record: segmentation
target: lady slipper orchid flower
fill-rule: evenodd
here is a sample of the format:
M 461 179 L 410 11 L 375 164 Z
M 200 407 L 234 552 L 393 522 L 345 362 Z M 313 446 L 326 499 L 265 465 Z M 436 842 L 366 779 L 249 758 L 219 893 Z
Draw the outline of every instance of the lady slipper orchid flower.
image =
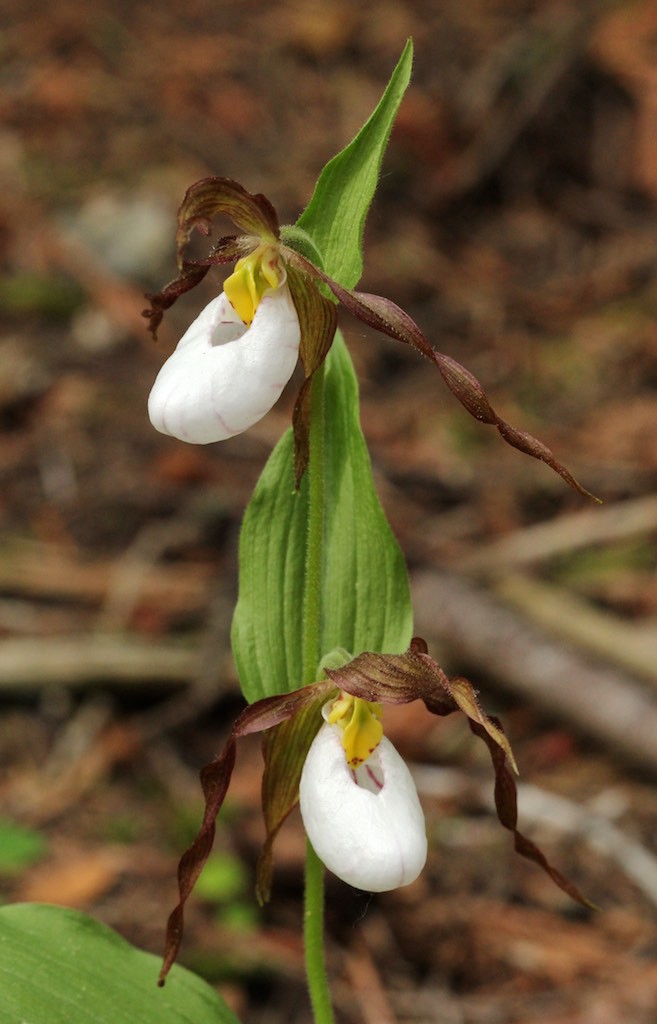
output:
M 223 292 L 209 303 L 187 331 L 159 372 L 149 398 L 148 409 L 152 424 L 159 431 L 191 443 L 205 444 L 226 439 L 247 430 L 271 409 L 291 376 L 298 359 L 300 336 L 299 320 L 286 283 L 286 271 L 273 248 L 264 246 L 239 262 L 234 273 L 225 283 Z
M 347 288 L 324 272 L 314 241 L 298 226 L 280 229 L 275 211 L 264 195 L 249 193 L 234 180 L 208 176 L 189 187 L 178 210 L 177 248 L 178 276 L 160 292 L 148 295 L 151 305 L 144 313 L 154 338 L 164 313 L 181 295 L 200 283 L 212 266 L 237 262 L 234 274 L 225 282 L 224 291 L 193 323 L 158 376 L 150 398 L 149 412 L 156 429 L 194 443 L 208 443 L 246 430 L 272 407 L 290 377 L 299 354 L 305 377 L 297 397 L 293 418 L 297 487 L 308 462 L 312 378 L 330 350 L 337 325 L 336 300 L 361 321 L 416 350 L 435 365 L 448 388 L 475 419 L 495 427 L 506 443 L 547 464 L 578 492 L 592 498 L 544 444 L 526 432 L 515 429 L 498 416 L 478 380 L 453 358 L 434 350 L 416 322 L 389 299 Z M 228 215 L 243 234 L 221 237 L 204 259 L 187 259 L 184 252 L 193 229 L 209 236 L 214 216 Z
M 405 763 L 388 739 L 383 735 L 365 758 L 350 758 L 342 742 L 343 733 L 339 724 L 331 722 L 331 713 L 325 708 L 323 714 L 327 718 L 314 739 L 304 763 L 299 789 L 301 814 L 306 832 L 317 854 L 327 868 L 344 881 L 356 888 L 372 892 L 381 892 L 407 885 L 417 878 L 426 862 L 427 844 L 424 817 L 412 777 Z M 351 704 L 366 705 L 364 701 L 349 696 Z M 367 732 L 369 723 L 365 722 L 359 733 Z
M 518 830 L 514 757 L 498 721 L 485 715 L 469 682 L 463 678 L 449 679 L 427 652 L 425 641 L 415 638 L 405 655 L 362 653 L 339 668 L 324 668 L 326 678 L 294 691 L 255 702 L 238 715 L 222 752 L 200 772 L 206 808 L 197 836 L 180 861 L 178 871 L 179 901 L 169 917 L 161 985 L 175 960 L 182 940 L 184 908 L 212 848 L 217 818 L 228 789 L 236 757 L 236 741 L 244 736 L 264 731 L 263 811 L 267 833 L 257 868 L 257 894 L 262 903 L 269 897 L 274 839 L 288 815 L 300 799 L 303 822 L 318 855 L 335 874 L 358 888 L 377 892 L 411 883 L 423 868 L 427 848 L 423 817 L 411 775 L 392 745 L 382 734 L 380 704 L 404 704 L 420 698 L 429 712 L 442 717 L 462 710 L 473 733 L 487 744 L 495 774 L 495 804 L 500 823 L 513 834 L 516 851 L 539 865 L 561 889 L 585 906 L 591 906 L 575 886 L 551 866 L 539 848 Z

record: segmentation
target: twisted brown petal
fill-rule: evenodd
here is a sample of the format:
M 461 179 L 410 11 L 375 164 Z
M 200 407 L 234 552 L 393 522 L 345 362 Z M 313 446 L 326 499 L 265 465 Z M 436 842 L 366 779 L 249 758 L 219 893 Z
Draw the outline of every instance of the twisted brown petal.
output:
M 204 278 L 212 265 L 234 262 L 243 252 L 243 238 L 236 236 L 227 236 L 218 241 L 207 258 L 202 260 L 183 260 L 177 277 L 158 293 L 148 293 L 145 297 L 150 301 L 150 307 L 142 312 L 143 316 L 149 320 L 148 329 L 156 341 L 157 332 L 165 311 L 172 306 L 181 295 L 197 286 Z
M 201 780 L 205 803 L 203 819 L 196 837 L 179 862 L 178 871 L 179 901 L 168 919 L 163 963 L 158 984 L 163 985 L 167 975 L 177 956 L 183 934 L 184 907 L 212 849 L 216 826 L 216 818 L 226 796 L 235 762 L 237 739 L 275 727 L 300 712 L 309 705 L 326 697 L 333 687 L 330 682 L 325 681 L 282 695 L 265 698 L 246 708 L 237 718 L 224 747 L 216 758 L 201 771 Z
M 299 782 L 309 748 L 322 722 L 321 707 L 329 697 L 325 688 L 320 687 L 314 700 L 310 702 L 296 715 L 263 735 L 263 752 L 265 764 L 262 783 L 262 804 L 267 833 L 258 861 L 256 873 L 256 895 L 260 904 L 267 902 L 270 896 L 273 845 L 280 828 L 299 799 Z
M 518 830 L 517 793 L 515 782 L 507 766 L 503 753 L 498 745 L 492 741 L 490 734 L 479 724 L 470 719 L 469 724 L 471 731 L 485 742 L 489 750 L 495 774 L 495 804 L 498 818 L 501 824 L 514 835 L 514 847 L 517 853 L 541 867 L 558 887 L 568 894 L 573 900 L 590 909 L 597 909 L 596 905 L 583 896 L 579 889 L 560 872 L 552 866 L 538 846 L 528 839 Z M 490 719 L 501 732 L 502 726 L 497 718 Z
M 505 422 L 494 410 L 482 386 L 473 374 L 452 358 L 434 350 L 425 336 L 413 319 L 391 300 L 380 296 L 346 289 L 299 254 L 294 254 L 294 258 L 305 273 L 325 283 L 349 312 L 368 325 L 397 340 L 410 345 L 435 364 L 448 388 L 475 419 L 494 426 L 506 442 L 523 452 L 545 463 L 562 477 L 566 483 L 582 495 L 598 502 L 597 498 L 584 488 L 556 458 L 549 448 L 528 432 L 520 431 Z

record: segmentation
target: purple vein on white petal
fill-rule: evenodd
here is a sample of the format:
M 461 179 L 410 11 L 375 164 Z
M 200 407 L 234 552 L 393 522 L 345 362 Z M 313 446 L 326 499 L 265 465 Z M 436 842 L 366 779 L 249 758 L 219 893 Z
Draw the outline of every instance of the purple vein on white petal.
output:
M 366 767 L 367 774 L 374 784 L 379 790 L 383 789 L 384 783 L 379 780 L 368 764 Z

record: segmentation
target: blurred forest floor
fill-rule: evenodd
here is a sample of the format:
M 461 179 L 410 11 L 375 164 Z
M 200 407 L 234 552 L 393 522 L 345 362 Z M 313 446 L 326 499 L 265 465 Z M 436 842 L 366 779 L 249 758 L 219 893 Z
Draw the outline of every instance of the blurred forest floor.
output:
M 165 918 L 174 901 L 176 859 L 194 833 L 201 808 L 197 771 L 216 752 L 241 701 L 228 646 L 239 522 L 262 464 L 289 421 L 294 389 L 249 434 L 209 448 L 189 448 L 150 429 L 145 400 L 158 368 L 204 300 L 197 293 L 175 307 L 154 347 L 141 320 L 142 294 L 174 276 L 174 212 L 186 186 L 208 173 L 227 175 L 270 197 L 284 223 L 297 219 L 323 163 L 349 140 L 375 104 L 409 34 L 416 40 L 415 75 L 395 129 L 367 232 L 364 286 L 407 307 L 435 345 L 476 372 L 503 417 L 539 436 L 605 504 L 589 505 L 547 469 L 505 446 L 494 431 L 471 421 L 419 357 L 344 320 L 361 382 L 364 424 L 382 500 L 409 561 L 420 633 L 448 671 L 471 677 L 488 711 L 502 714 L 521 769 L 521 825 L 601 909 L 585 913 L 518 856 L 491 813 L 489 765 L 459 721 L 430 722 L 415 706 L 389 716 L 388 733 L 416 768 L 430 835 L 429 867 L 410 888 L 371 899 L 329 879 L 329 954 L 340 1024 L 653 1024 L 657 1018 L 657 555 L 657 4 L 586 0 L 324 0 L 158 3 L 60 0 L 46 12 L 37 0 L 5 0 L 0 38 L 0 307 L 0 528 L 0 882 L 3 899 L 59 902 L 90 911 L 142 946 L 159 952 Z M 252 872 L 261 839 L 258 742 L 245 742 L 215 854 L 189 909 L 184 962 L 218 985 L 247 1024 L 307 1024 L 300 928 L 303 834 L 295 817 L 279 836 L 272 903 L 260 912 L 252 898 Z

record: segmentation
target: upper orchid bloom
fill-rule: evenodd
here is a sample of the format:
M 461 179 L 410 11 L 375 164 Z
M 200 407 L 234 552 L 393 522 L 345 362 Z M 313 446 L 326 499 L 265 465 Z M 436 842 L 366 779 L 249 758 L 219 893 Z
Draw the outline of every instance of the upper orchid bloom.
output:
M 187 331 L 159 372 L 149 398 L 148 409 L 152 424 L 159 431 L 191 443 L 204 444 L 226 439 L 248 429 L 272 408 L 292 374 L 298 359 L 300 338 L 299 320 L 286 283 L 287 273 L 274 248 L 264 245 L 238 262 L 234 274 L 225 281 L 223 292 L 209 303 Z
M 302 772 L 299 792 L 301 814 L 306 832 L 316 852 L 327 868 L 348 884 L 366 891 L 381 892 L 410 884 L 417 878 L 427 859 L 427 842 L 423 814 L 412 777 L 404 761 L 380 729 L 380 706 L 344 694 L 323 710 L 325 719 L 310 748 Z
M 154 337 L 163 315 L 178 297 L 198 284 L 213 265 L 237 263 L 234 274 L 225 282 L 225 292 L 199 315 L 161 371 L 150 398 L 149 412 L 156 429 L 188 441 L 205 444 L 246 430 L 272 407 L 292 373 L 298 353 L 305 375 L 294 408 L 295 471 L 297 487 L 308 463 L 312 379 L 331 347 L 337 324 L 336 300 L 359 319 L 392 338 L 412 346 L 436 366 L 448 388 L 475 419 L 494 426 L 507 443 L 546 463 L 577 491 L 592 498 L 542 442 L 505 422 L 494 410 L 482 386 L 468 370 L 452 358 L 435 350 L 412 318 L 389 299 L 347 288 L 322 271 L 321 257 L 309 235 L 298 226 L 280 229 L 275 211 L 264 195 L 249 193 L 234 180 L 210 176 L 193 184 L 186 192 L 178 212 L 177 249 L 179 276 L 161 291 L 148 296 L 151 306 L 145 313 Z M 187 259 L 184 254 L 192 230 L 209 236 L 214 216 L 228 215 L 242 233 L 220 238 L 205 259 Z

